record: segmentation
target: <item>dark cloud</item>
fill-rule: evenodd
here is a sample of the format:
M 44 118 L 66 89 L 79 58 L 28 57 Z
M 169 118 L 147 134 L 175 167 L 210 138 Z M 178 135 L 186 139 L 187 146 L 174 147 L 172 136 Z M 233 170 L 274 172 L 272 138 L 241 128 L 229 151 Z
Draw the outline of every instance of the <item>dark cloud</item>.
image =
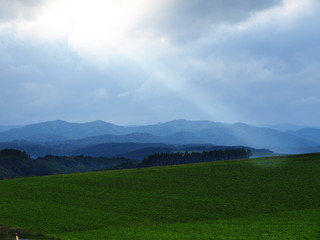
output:
M 162 11 L 158 17 L 150 20 L 151 27 L 157 27 L 161 34 L 166 35 L 173 41 L 178 42 L 186 42 L 193 38 L 201 36 L 203 32 L 209 31 L 213 27 L 223 23 L 228 24 L 236 23 L 245 19 L 255 12 L 268 9 L 282 4 L 282 0 L 259 1 L 253 0 L 213 0 L 215 1 L 201 0 L 188 1 L 182 0 L 175 0 L 170 2 L 167 8 Z
M 102 55 L 102 59 L 107 59 L 107 63 L 95 59 L 95 55 L 81 55 L 81 47 L 78 52 L 73 52 L 69 43 L 62 40 L 58 42 L 34 41 L 17 39 L 14 35 L 0 35 L 0 123 L 8 125 L 58 119 L 62 119 L 76 122 L 100 119 L 123 124 L 135 124 L 165 121 L 177 118 L 198 119 L 233 122 L 242 121 L 253 123 L 272 123 L 289 122 L 297 124 L 317 125 L 320 113 L 315 110 L 320 108 L 320 69 L 320 35 L 318 29 L 320 21 L 318 14 L 319 5 L 314 5 L 314 11 L 297 13 L 296 17 L 285 17 L 272 18 L 262 23 L 254 22 L 254 18 L 250 19 L 251 14 L 280 5 L 283 1 L 188 1 L 176 0 L 170 2 L 168 6 L 150 21 L 138 27 L 146 32 L 144 46 L 136 49 L 130 53 Z M 21 8 L 33 6 L 33 2 L 11 1 Z M 15 17 L 22 10 L 18 8 L 1 19 L 9 19 Z M 245 28 L 240 30 L 236 25 L 246 19 L 251 23 Z M 168 43 L 160 43 L 158 36 L 168 37 Z M 1 5 L 7 2 L 0 0 Z
M 220 28 L 203 35 L 201 40 L 191 42 L 184 48 L 186 56 L 189 60 L 184 70 L 189 88 L 200 93 L 198 96 L 199 104 L 211 103 L 213 108 L 221 106 L 227 110 L 222 114 L 215 115 L 219 118 L 223 118 L 223 115 L 232 120 L 232 114 L 239 120 L 249 122 L 291 122 L 317 125 L 319 114 L 314 110 L 320 108 L 320 95 L 317 90 L 320 86 L 319 78 L 320 74 L 320 50 L 319 45 L 320 33 L 316 30 L 320 20 L 318 14 L 319 6 L 314 5 L 314 13 L 302 14 L 290 19 L 286 19 L 286 23 L 279 23 L 279 17 L 262 24 L 253 22 L 249 28 L 241 30 L 230 26 Z

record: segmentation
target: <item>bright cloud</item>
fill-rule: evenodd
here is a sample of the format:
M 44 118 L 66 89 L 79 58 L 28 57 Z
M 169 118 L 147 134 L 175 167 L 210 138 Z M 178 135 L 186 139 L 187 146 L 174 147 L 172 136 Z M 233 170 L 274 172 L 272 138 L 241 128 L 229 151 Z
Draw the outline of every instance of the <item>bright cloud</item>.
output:
M 315 0 L 273 0 L 267 1 L 245 0 L 190 1 L 176 0 L 67 0 L 45 1 L 0 0 L 0 90 L 0 107 L 10 117 L 0 116 L 0 122 L 11 122 L 23 112 L 28 122 L 34 122 L 35 111 L 38 120 L 60 118 L 73 121 L 86 121 L 99 119 L 127 124 L 163 121 L 175 118 L 202 119 L 231 122 L 235 121 L 258 122 L 289 122 L 293 119 L 302 125 L 305 120 L 296 114 L 299 110 L 314 116 L 310 122 L 316 122 L 317 115 L 312 108 L 320 97 L 315 89 L 319 89 L 320 35 L 317 30 L 320 20 L 318 15 L 320 4 Z M 9 112 L 15 108 L 21 110 L 14 112 Z
M 9 10 L 15 6 L 21 6 L 17 12 L 16 17 L 3 22 L 0 26 L 2 30 L 11 28 L 17 35 L 17 37 L 24 39 L 43 41 L 53 41 L 60 40 L 67 41 L 71 49 L 81 54 L 93 54 L 97 55 L 106 54 L 110 54 L 110 52 L 124 52 L 137 42 L 146 37 L 137 29 L 138 25 L 145 19 L 150 17 L 155 11 L 165 5 L 165 1 L 158 1 L 138 0 L 134 1 L 126 0 L 117 1 L 111 0 L 106 1 L 102 0 L 94 0 L 90 1 L 84 0 L 70 0 L 68 1 L 59 0 L 55 1 L 47 1 L 33 9 L 32 16 L 26 17 L 30 7 L 28 3 L 24 4 L 18 1 L 7 6 Z

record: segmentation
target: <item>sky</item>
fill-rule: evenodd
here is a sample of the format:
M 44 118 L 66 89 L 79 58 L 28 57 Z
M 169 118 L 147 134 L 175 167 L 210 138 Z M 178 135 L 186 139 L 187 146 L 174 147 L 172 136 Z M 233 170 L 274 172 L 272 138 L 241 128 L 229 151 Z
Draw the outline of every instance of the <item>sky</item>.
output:
M 169 121 L 174 119 L 207 120 L 221 122 L 243 122 L 251 124 L 277 124 L 284 123 L 319 126 L 320 110 L 320 1 L 316 0 L 187 0 L 0 0 L 0 125 L 20 125 L 60 119 L 72 122 L 84 122 L 101 120 L 122 125 L 148 124 Z

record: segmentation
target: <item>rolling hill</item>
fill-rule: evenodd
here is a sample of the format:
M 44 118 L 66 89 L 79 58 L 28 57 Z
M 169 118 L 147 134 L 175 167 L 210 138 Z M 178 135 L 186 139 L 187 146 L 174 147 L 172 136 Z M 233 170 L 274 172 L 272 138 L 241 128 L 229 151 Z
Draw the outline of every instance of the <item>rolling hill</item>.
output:
M 0 223 L 8 228 L 19 229 L 19 233 L 28 231 L 32 239 L 44 239 L 43 235 L 64 240 L 95 240 L 109 239 L 118 240 L 177 239 L 196 239 L 200 240 L 211 239 L 307 239 L 314 240 L 319 239 L 320 203 L 320 155 L 316 154 L 217 162 L 139 169 L 100 172 L 25 178 L 0 181 Z

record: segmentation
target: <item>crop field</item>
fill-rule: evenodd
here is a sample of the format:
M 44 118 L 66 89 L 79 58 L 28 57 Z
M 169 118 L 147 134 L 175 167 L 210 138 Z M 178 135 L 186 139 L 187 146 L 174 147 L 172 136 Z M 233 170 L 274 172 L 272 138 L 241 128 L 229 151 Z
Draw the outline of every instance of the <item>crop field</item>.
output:
M 0 181 L 0 222 L 2 226 L 24 229 L 34 233 L 65 240 L 135 239 L 139 240 L 150 239 L 263 239 L 320 239 L 320 154 L 301 155 L 215 162 L 161 167 L 61 175 L 4 180 Z

